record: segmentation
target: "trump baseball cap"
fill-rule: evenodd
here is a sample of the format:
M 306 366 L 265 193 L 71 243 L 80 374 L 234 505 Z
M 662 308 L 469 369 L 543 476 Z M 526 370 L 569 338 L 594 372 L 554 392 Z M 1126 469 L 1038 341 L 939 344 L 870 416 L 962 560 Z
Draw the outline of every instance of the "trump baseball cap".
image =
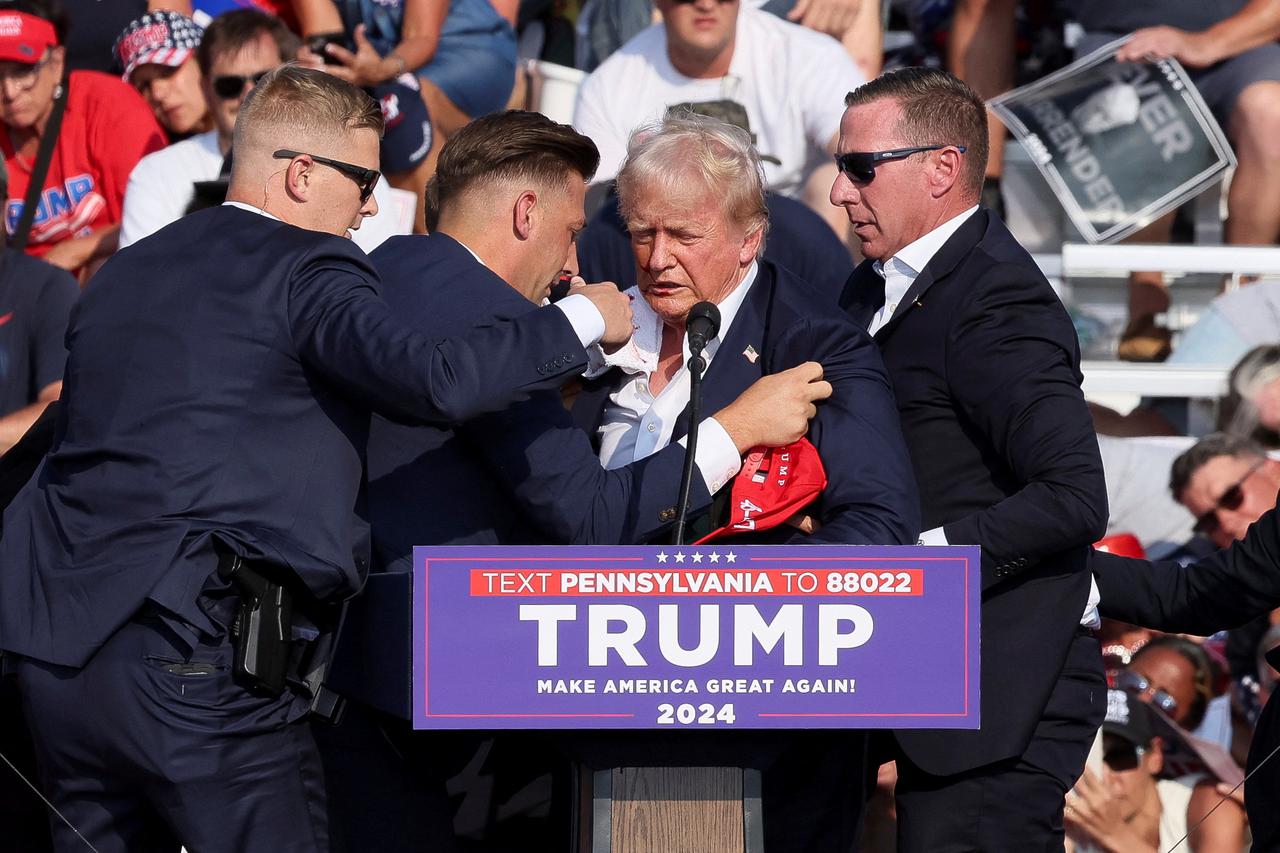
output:
M 0 61 L 9 61 L 32 65 L 41 61 L 47 49 L 58 44 L 56 31 L 52 23 L 36 16 L 21 12 L 9 11 L 0 13 Z
M 128 83 L 133 71 L 140 65 L 153 64 L 176 68 L 187 60 L 202 39 L 203 29 L 192 19 L 173 11 L 161 10 L 148 13 L 130 23 L 116 40 L 114 47 L 114 53 L 118 63 L 123 70 L 122 77 Z
M 1143 746 L 1150 743 L 1155 734 L 1154 713 L 1148 705 L 1130 693 L 1117 689 L 1108 689 L 1107 694 L 1107 708 L 1105 717 L 1101 728 L 1104 733 L 1118 736 L 1138 746 Z
M 732 484 L 727 504 L 728 518 L 719 518 L 720 526 L 693 544 L 702 544 L 717 538 L 771 529 L 785 523 L 800 510 L 815 500 L 826 486 L 827 477 L 816 447 L 804 437 L 796 442 L 777 448 L 755 448 L 749 452 Z

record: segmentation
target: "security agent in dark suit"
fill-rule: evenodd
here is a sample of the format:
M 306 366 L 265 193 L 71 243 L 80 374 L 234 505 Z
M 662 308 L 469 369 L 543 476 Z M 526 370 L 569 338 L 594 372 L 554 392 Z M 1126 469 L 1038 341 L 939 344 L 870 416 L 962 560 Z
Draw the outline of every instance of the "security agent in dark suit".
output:
M 1272 508 L 1247 529 L 1246 535 L 1226 549 L 1185 566 L 1176 561 L 1152 562 L 1095 551 L 1089 560 L 1101 594 L 1101 615 L 1164 631 L 1205 635 L 1237 627 L 1280 606 L 1280 519 Z M 1273 694 L 1263 709 L 1256 724 L 1246 766 L 1245 804 L 1254 850 L 1280 850 L 1280 753 L 1280 703 Z M 1280 668 L 1280 646 L 1265 653 L 1269 665 Z
M 710 360 L 702 386 L 703 405 L 713 412 L 761 377 L 809 360 L 820 362 L 833 394 L 820 404 L 808 434 L 826 469 L 828 486 L 804 514 L 819 526 L 811 535 L 786 525 L 742 539 L 750 543 L 906 544 L 918 534 L 918 499 L 885 368 L 869 336 L 842 316 L 830 295 L 758 256 L 768 222 L 758 157 L 744 131 L 708 117 L 672 117 L 634 134 L 617 185 L 639 271 L 636 295 L 636 337 L 619 354 L 605 358 L 599 375 L 585 386 L 574 406 L 574 419 L 597 443 L 608 468 L 628 464 L 686 435 L 689 428 L 683 322 L 693 304 L 705 299 L 716 303 L 722 316 L 719 338 L 707 347 Z M 762 769 L 764 846 L 769 852 L 846 850 L 856 835 L 865 739 L 859 732 L 814 731 L 785 733 L 665 733 L 659 736 L 609 734 L 574 744 L 582 758 L 597 767 L 663 765 L 743 766 Z M 716 525 L 704 511 L 690 517 L 695 536 Z
M 1105 712 L 1105 685 L 1098 644 L 1084 623 L 1096 624 L 1087 561 L 1091 543 L 1103 534 L 1107 513 L 1103 473 L 1090 417 L 1081 393 L 1078 343 L 1071 322 L 1043 275 L 996 217 L 977 206 L 986 158 L 986 115 L 982 100 L 949 73 L 913 67 L 884 74 L 849 95 L 838 144 L 840 174 L 832 187 L 831 201 L 845 208 L 867 258 L 851 278 L 841 299 L 852 318 L 872 330 L 888 367 L 921 495 L 923 543 L 980 544 L 982 551 L 981 730 L 895 732 L 885 751 L 898 762 L 897 809 L 901 851 L 1044 850 L 1063 846 L 1062 799 L 1083 768 L 1090 742 Z
M 44 793 L 97 850 L 273 851 L 329 849 L 322 780 L 314 743 L 302 721 L 311 702 L 298 685 L 258 668 L 262 683 L 248 687 L 256 662 L 240 662 L 229 630 L 250 589 L 221 577 L 220 566 L 273 582 L 296 604 L 285 641 L 316 635 L 332 603 L 358 590 L 367 569 L 367 529 L 361 524 L 363 457 L 370 408 L 428 422 L 461 420 L 559 380 L 586 364 L 583 348 L 596 334 L 576 332 L 568 317 L 574 310 L 616 342 L 630 334 L 629 308 L 611 287 L 587 290 L 575 305 L 493 325 L 456 340 L 435 340 L 399 323 L 378 294 L 378 276 L 344 234 L 375 209 L 369 193 L 377 174 L 381 111 L 365 93 L 322 72 L 286 66 L 262 78 L 239 112 L 229 204 L 185 218 L 112 258 L 88 288 L 71 322 L 63 404 L 51 453 L 5 514 L 0 549 L 0 648 L 18 655 L 16 676 L 36 744 Z M 83 849 L 70 828 L 53 823 L 59 850 Z
M 333 686 L 355 700 L 337 730 L 318 733 L 329 772 L 333 807 L 353 845 L 386 851 L 447 844 L 449 816 L 439 781 L 464 734 L 410 732 L 407 682 L 409 639 L 405 603 L 409 601 L 412 548 L 416 545 L 618 544 L 641 541 L 671 523 L 685 453 L 679 445 L 616 471 L 602 469 L 587 437 L 575 425 L 557 389 L 535 392 L 503 409 L 448 426 L 408 425 L 374 416 L 368 447 L 369 503 L 374 559 L 368 586 L 348 612 Z M 479 118 L 452 136 L 443 148 L 427 191 L 429 236 L 394 237 L 372 254 L 389 305 L 399 317 L 426 334 L 454 332 L 534 314 L 563 270 L 573 266 L 575 237 L 584 225 L 583 196 L 599 161 L 595 143 L 570 128 L 533 112 L 511 111 Z M 739 470 L 740 453 L 754 446 L 786 444 L 805 432 L 812 398 L 827 391 L 826 383 L 805 382 L 794 372 L 762 380 L 725 406 L 704 429 L 721 429 L 730 440 L 699 454 L 701 476 L 694 477 L 693 504 L 700 509 Z M 365 705 L 401 707 L 402 720 L 371 714 Z M 507 737 L 523 745 L 529 736 Z

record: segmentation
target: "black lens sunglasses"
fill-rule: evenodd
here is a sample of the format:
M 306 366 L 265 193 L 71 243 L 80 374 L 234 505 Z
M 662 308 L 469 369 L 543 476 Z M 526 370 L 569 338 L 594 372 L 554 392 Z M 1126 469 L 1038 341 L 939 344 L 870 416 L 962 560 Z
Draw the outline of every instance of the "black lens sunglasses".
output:
M 1216 501 L 1214 507 L 1197 517 L 1193 530 L 1197 534 L 1208 536 L 1215 532 L 1220 526 L 1219 511 L 1224 509 L 1230 511 L 1238 510 L 1244 501 L 1243 485 L 1265 464 L 1265 460 L 1259 460 L 1247 471 L 1242 478 L 1224 492 Z
M 932 145 L 902 148 L 876 152 L 852 152 L 835 155 L 835 160 L 839 169 L 852 179 L 867 185 L 874 179 L 876 166 L 883 162 L 904 159 L 914 154 L 954 147 L 962 154 L 967 150 L 965 146 Z
M 216 95 L 225 100 L 237 98 L 243 93 L 246 85 L 251 82 L 256 85 L 269 71 L 262 71 L 252 75 L 220 75 L 213 78 L 212 87 Z
M 380 176 L 380 171 L 357 166 L 346 162 L 307 153 L 286 149 L 281 149 L 274 152 L 273 157 L 277 159 L 292 159 L 304 156 L 309 157 L 314 161 L 331 167 L 349 177 L 356 183 L 360 191 L 360 200 L 362 204 L 368 201 Z

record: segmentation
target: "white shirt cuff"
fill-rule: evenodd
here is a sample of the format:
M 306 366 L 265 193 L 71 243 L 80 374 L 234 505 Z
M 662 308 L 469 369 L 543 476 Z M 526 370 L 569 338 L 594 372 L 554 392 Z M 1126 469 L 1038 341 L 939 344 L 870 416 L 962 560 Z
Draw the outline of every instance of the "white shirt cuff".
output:
M 554 307 L 562 311 L 573 327 L 584 349 L 598 342 L 603 336 L 606 330 L 604 318 L 592 301 L 582 294 L 572 294 L 554 303 Z
M 1100 603 L 1100 591 L 1095 580 L 1091 575 L 1091 583 L 1089 596 L 1080 623 L 1085 628 L 1096 630 L 1101 627 L 1101 620 L 1098 608 Z
M 709 493 L 713 495 L 736 475 L 741 467 L 741 458 L 736 446 L 724 428 L 711 416 L 700 422 L 697 447 L 695 454 L 695 463 L 703 479 Z M 687 437 L 678 440 L 681 445 L 687 447 Z
M 949 544 L 942 527 L 937 527 L 920 534 L 917 544 L 929 546 L 945 546 Z

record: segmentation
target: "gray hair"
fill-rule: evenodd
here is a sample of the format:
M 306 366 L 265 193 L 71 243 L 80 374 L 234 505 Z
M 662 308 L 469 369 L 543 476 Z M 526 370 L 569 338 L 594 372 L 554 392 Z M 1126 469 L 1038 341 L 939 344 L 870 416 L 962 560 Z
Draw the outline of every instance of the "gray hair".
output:
M 1254 439 L 1220 432 L 1216 432 L 1206 436 L 1176 458 L 1171 466 L 1170 481 L 1170 489 L 1175 500 L 1181 501 L 1182 495 L 1194 474 L 1214 458 L 1225 456 L 1238 458 L 1264 460 L 1268 458 L 1265 448 Z
M 768 222 L 763 170 L 760 158 L 747 131 L 716 118 L 690 113 L 670 116 L 637 129 L 630 137 L 626 159 L 616 181 L 623 219 L 630 219 L 638 187 L 642 185 L 673 193 L 695 178 L 722 200 L 722 209 L 730 220 L 746 228 L 747 232 L 767 230 Z

